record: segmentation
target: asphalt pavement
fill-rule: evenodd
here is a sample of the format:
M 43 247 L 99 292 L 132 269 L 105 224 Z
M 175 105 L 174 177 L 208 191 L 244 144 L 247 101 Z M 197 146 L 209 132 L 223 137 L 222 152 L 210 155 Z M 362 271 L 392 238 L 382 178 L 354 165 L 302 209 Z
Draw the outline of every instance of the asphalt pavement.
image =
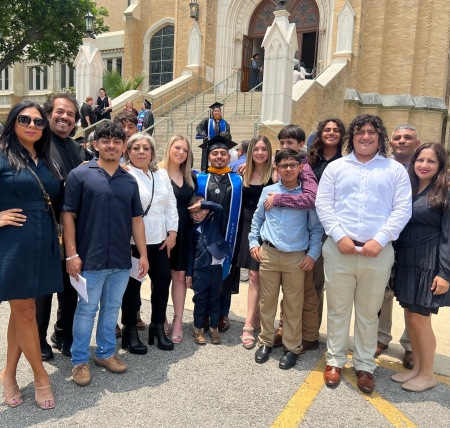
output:
M 49 372 L 57 403 L 56 410 L 42 411 L 35 406 L 32 372 L 25 360 L 20 361 L 17 377 L 25 402 L 16 409 L 8 408 L 3 402 L 0 406 L 0 428 L 61 426 L 66 427 L 178 427 L 195 428 L 212 427 L 382 427 L 450 427 L 450 308 L 443 308 L 433 321 L 438 344 L 435 368 L 439 382 L 437 387 L 420 394 L 405 391 L 389 379 L 392 373 L 404 370 L 400 361 L 403 354 L 399 341 L 403 328 L 403 315 L 399 306 L 394 309 L 393 341 L 378 361 L 379 365 L 375 373 L 376 392 L 371 395 L 362 394 L 356 387 L 356 377 L 351 366 L 352 340 L 349 345 L 349 358 L 341 384 L 335 390 L 323 386 L 323 378 L 326 325 L 325 313 L 321 331 L 320 348 L 302 355 L 294 369 L 286 371 L 278 369 L 278 362 L 282 355 L 282 348 L 274 349 L 268 362 L 262 365 L 254 363 L 254 350 L 245 350 L 240 343 L 246 307 L 247 283 L 241 283 L 241 294 L 232 297 L 231 329 L 222 335 L 223 345 L 197 346 L 193 341 L 192 294 L 189 290 L 184 318 L 184 341 L 171 352 L 162 351 L 151 345 L 146 356 L 133 355 L 120 349 L 120 339 L 117 343 L 119 355 L 130 367 L 125 374 L 112 374 L 90 362 L 92 383 L 85 387 L 77 387 L 71 380 L 71 360 L 55 350 L 55 359 L 44 364 Z M 6 348 L 6 331 L 10 305 L 3 302 L 0 306 L 0 365 L 4 363 Z M 147 282 L 143 288 L 143 320 L 148 321 L 150 317 L 149 287 Z M 56 297 L 53 302 L 52 324 L 56 315 Z M 174 313 L 170 305 L 168 311 L 169 321 Z M 140 337 L 146 342 L 147 330 Z M 96 344 L 94 335 L 90 345 Z

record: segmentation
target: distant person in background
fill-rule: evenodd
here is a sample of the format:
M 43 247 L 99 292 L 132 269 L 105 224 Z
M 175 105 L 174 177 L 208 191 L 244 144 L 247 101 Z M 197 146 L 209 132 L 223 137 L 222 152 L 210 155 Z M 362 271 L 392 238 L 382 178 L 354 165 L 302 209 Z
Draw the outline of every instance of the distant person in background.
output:
M 236 150 L 237 150 L 238 158 L 237 160 L 229 164 L 229 166 L 232 170 L 233 172 L 237 172 L 239 166 L 246 163 L 248 147 L 249 147 L 250 141 L 248 140 L 243 140 L 240 144 Z
M 301 72 L 299 70 L 299 65 L 294 65 L 293 76 L 293 84 L 295 85 L 298 81 L 302 80 L 306 79 L 305 78 Z
M 80 151 L 80 155 L 83 161 L 88 161 L 94 158 L 94 154 L 92 151 L 87 148 L 86 140 L 84 137 L 80 137 L 75 140 L 79 145 Z
M 108 97 L 104 88 L 100 88 L 99 93 L 99 97 L 98 95 L 96 106 L 94 111 L 97 117 L 97 122 L 104 119 L 111 119 L 112 103 L 111 99 Z
M 138 122 L 137 126 L 138 132 L 142 132 L 154 125 L 154 116 L 151 110 L 152 103 L 149 100 L 145 99 L 142 105 L 142 109 L 137 116 Z M 146 131 L 149 135 L 153 135 L 154 128 Z
M 259 55 L 260 54 L 256 53 L 252 56 L 251 63 L 251 67 L 250 84 L 250 88 L 253 88 L 257 86 L 260 82 L 260 75 L 262 71 L 262 66 L 260 66 L 258 62 L 259 60 Z
M 133 106 L 133 102 L 131 101 L 127 101 L 125 108 L 125 110 L 126 110 L 132 113 L 136 116 L 138 116 L 138 112 Z
M 309 78 L 307 79 L 312 79 L 312 73 L 308 73 L 306 70 L 304 61 L 300 63 L 300 68 L 299 70 L 303 78 L 302 80 Z
M 87 96 L 85 101 L 82 105 L 80 109 L 81 117 L 81 124 L 82 128 L 86 128 L 96 123 L 97 119 L 96 115 L 92 107 L 94 103 L 94 101 L 93 97 L 89 96 Z

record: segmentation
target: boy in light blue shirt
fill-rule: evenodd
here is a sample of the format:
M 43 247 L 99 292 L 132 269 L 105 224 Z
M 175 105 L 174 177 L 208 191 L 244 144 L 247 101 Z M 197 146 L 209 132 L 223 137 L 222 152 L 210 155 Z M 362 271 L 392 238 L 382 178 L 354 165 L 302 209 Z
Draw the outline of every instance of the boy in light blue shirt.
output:
M 264 202 L 270 192 L 295 194 L 303 192 L 298 177 L 302 169 L 302 156 L 290 149 L 279 151 L 275 157 L 275 167 L 280 179 L 278 183 L 264 188 L 254 215 L 249 236 L 250 255 L 260 263 L 260 292 L 261 332 L 259 336 L 259 347 L 255 355 L 255 362 L 262 363 L 267 361 L 274 343 L 275 330 L 274 325 L 278 299 L 281 284 L 283 295 L 284 322 L 283 341 L 286 350 L 279 364 L 280 369 L 291 369 L 295 364 L 302 347 L 302 316 L 304 293 L 304 272 L 311 270 L 320 254 L 323 229 L 314 209 L 304 210 L 282 207 L 274 207 L 267 212 L 264 208 Z

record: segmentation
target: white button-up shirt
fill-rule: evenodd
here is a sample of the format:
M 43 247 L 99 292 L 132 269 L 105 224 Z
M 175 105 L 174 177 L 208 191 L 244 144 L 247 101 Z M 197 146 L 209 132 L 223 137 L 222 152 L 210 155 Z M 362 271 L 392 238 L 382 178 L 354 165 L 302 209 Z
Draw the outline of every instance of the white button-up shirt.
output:
M 316 207 L 317 213 L 327 235 L 331 236 L 335 242 L 345 237 L 364 243 L 372 239 L 376 240 L 383 248 L 388 242 L 396 240 L 411 216 L 412 208 L 411 185 L 407 172 L 403 166 L 393 159 L 385 158 L 378 153 L 366 163 L 360 163 L 353 152 L 329 164 L 325 170 L 320 181 L 316 201 Z
M 174 195 L 172 186 L 166 170 L 160 169 L 152 173 L 149 170 L 147 174 L 140 169 L 129 165 L 129 173 L 134 176 L 138 184 L 142 207 L 145 212 L 151 200 L 151 206 L 147 214 L 143 217 L 145 228 L 146 244 L 158 244 L 164 241 L 167 237 L 167 231 L 178 231 L 178 215 L 176 199 Z M 152 199 L 152 174 L 154 181 L 154 191 Z M 133 238 L 130 243 L 134 244 Z

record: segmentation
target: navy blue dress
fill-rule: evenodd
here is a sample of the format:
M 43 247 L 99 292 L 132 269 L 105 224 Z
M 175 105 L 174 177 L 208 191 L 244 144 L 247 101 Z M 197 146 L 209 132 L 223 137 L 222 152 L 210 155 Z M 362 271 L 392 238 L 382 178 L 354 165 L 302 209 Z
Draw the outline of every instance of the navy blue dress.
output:
M 22 227 L 6 226 L 0 228 L 0 302 L 15 299 L 35 298 L 63 290 L 62 277 L 62 268 L 56 229 L 49 211 L 44 201 L 42 192 L 36 180 L 26 168 L 17 172 L 12 169 L 5 155 L 0 150 L 0 211 L 15 208 L 22 208 L 27 218 Z M 61 185 L 39 158 L 37 167 L 32 161 L 28 162 L 42 182 L 53 201 L 57 199 L 61 190 Z

